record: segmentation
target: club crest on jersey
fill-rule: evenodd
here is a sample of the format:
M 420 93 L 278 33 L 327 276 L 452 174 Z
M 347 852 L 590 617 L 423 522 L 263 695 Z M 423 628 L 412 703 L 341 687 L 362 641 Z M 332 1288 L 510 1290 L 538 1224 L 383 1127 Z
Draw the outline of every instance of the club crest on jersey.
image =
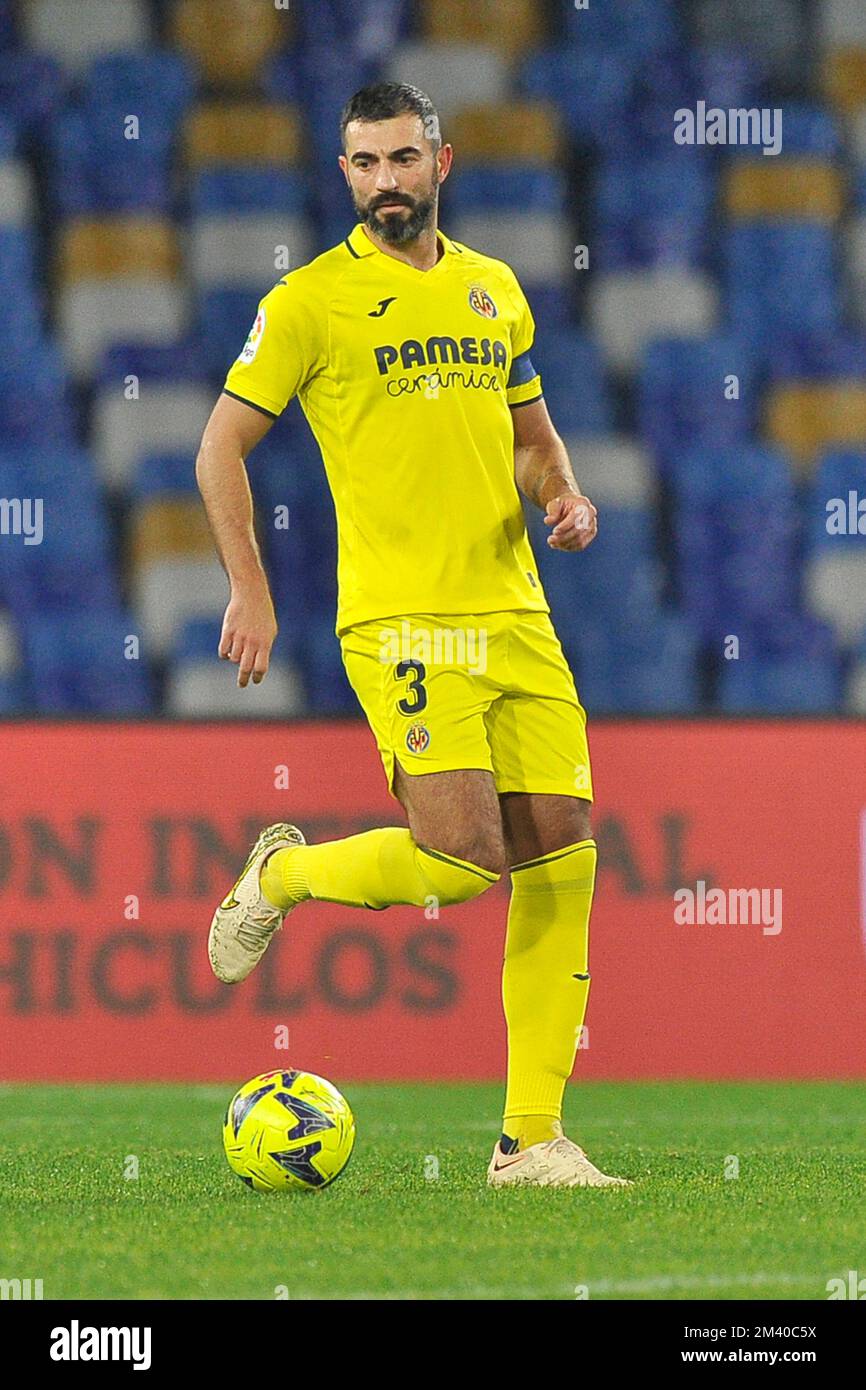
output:
M 425 752 L 430 744 L 430 733 L 426 726 L 420 723 L 414 723 L 408 730 L 406 736 L 406 745 L 408 750 L 413 753 L 418 754 Z
M 471 308 L 482 317 L 492 319 L 498 317 L 498 310 L 491 296 L 482 287 L 474 286 L 469 289 L 468 301 Z
M 243 363 L 249 363 L 255 358 L 266 324 L 266 317 L 264 308 L 260 307 L 239 358 Z

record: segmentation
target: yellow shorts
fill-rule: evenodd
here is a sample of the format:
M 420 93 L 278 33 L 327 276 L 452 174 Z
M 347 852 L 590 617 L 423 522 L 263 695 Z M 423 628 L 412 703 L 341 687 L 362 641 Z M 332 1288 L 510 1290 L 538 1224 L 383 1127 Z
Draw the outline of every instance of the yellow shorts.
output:
M 343 660 L 349 680 L 372 727 L 392 793 L 395 759 L 411 775 L 466 769 L 484 769 L 493 773 L 497 792 L 552 793 L 593 799 L 584 709 L 548 614 L 526 610 L 471 615 L 416 615 L 376 620 L 354 626 L 341 636 Z

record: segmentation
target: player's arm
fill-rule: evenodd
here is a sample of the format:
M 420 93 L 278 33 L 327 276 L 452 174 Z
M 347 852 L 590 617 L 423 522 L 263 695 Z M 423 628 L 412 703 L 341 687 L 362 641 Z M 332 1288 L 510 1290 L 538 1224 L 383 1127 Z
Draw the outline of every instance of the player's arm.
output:
M 589 499 L 582 494 L 574 476 L 565 446 L 551 422 L 545 401 L 542 397 L 527 404 L 513 407 L 515 478 L 518 488 L 531 501 L 546 512 L 545 523 L 553 528 L 547 542 L 551 548 L 569 551 L 581 551 L 589 545 L 597 533 L 597 512 Z
M 267 672 L 270 653 L 277 631 L 275 612 L 254 531 L 253 503 L 244 460 L 273 424 L 272 417 L 223 393 L 218 399 L 204 431 L 196 462 L 196 476 L 217 549 L 230 584 L 230 599 L 225 613 L 218 654 L 239 665 L 238 685 L 259 684 Z

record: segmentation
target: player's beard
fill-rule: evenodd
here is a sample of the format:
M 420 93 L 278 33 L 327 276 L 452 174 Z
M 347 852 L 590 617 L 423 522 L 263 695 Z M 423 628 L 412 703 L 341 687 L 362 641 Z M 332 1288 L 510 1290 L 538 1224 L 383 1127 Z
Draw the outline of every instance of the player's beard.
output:
M 402 205 L 410 208 L 408 216 L 400 212 L 392 212 L 380 216 L 377 210 L 369 207 L 364 211 L 358 209 L 359 214 L 369 229 L 389 245 L 400 246 L 415 240 L 434 220 L 437 203 L 437 186 L 435 182 L 428 197 L 415 199 Z

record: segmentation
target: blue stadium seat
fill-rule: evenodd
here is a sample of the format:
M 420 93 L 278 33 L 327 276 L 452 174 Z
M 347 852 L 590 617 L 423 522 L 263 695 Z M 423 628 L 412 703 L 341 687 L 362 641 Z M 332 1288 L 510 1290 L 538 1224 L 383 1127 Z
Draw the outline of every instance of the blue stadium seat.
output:
M 481 209 L 492 212 L 518 209 L 525 212 L 562 212 L 566 204 L 566 183 L 561 170 L 530 165 L 506 164 L 461 166 L 443 187 L 443 201 L 454 214 Z
M 252 166 L 247 168 L 241 167 L 208 169 L 199 174 L 193 186 L 191 196 L 191 210 L 194 217 L 231 212 L 246 213 L 264 210 L 273 210 L 292 215 L 303 216 L 307 210 L 309 195 L 305 175 L 297 170 L 276 170 Z
M 199 348 L 207 372 L 222 381 L 242 349 L 256 311 L 256 296 L 245 289 L 207 289 L 199 298 L 198 337 Z M 263 285 L 262 294 L 266 293 L 271 285 Z
M 708 107 L 720 107 L 726 109 L 748 108 L 759 104 L 765 72 L 759 56 L 747 47 L 723 43 L 713 44 L 698 45 L 692 50 L 691 59 L 696 88 L 702 95 Z
M 802 102 L 786 102 L 783 109 L 783 155 L 787 158 L 800 158 L 833 160 L 839 157 L 842 147 L 841 134 L 836 121 L 823 107 Z M 747 145 L 730 145 L 726 151 L 733 157 L 754 158 L 754 148 Z
M 107 713 L 123 715 L 148 714 L 154 709 L 148 671 L 141 658 L 128 660 L 124 655 L 126 639 L 136 631 L 131 619 L 120 610 L 113 607 L 82 613 L 36 613 L 31 616 L 26 629 L 26 646 L 35 707 L 39 711 L 57 713 Z
M 713 189 L 712 167 L 704 151 L 695 149 L 636 161 L 620 158 L 602 163 L 596 183 L 596 231 L 597 265 L 604 270 L 618 270 L 633 266 L 699 266 L 705 258 Z
M 808 222 L 736 223 L 722 241 L 728 318 L 738 333 L 745 335 L 769 357 L 782 337 L 792 333 L 837 331 L 842 323 L 833 229 Z M 808 267 L 809 293 L 803 294 L 802 281 L 804 267 Z
M 569 660 L 576 672 L 581 701 L 592 715 L 644 713 L 675 714 L 694 710 L 699 703 L 698 644 L 696 635 L 688 621 L 676 613 L 649 607 L 638 622 L 598 621 L 597 615 L 583 611 L 574 613 L 569 625 L 560 617 L 556 621 Z
M 717 703 L 720 711 L 728 714 L 767 713 L 807 715 L 829 713 L 838 708 L 841 695 L 841 684 L 838 668 L 823 659 L 806 659 L 801 655 L 779 658 L 755 655 L 745 658 L 723 661 Z
M 0 114 L 4 124 L 8 121 L 18 141 L 23 145 L 44 140 L 53 122 L 58 118 L 66 90 L 66 81 L 59 66 L 48 56 L 26 50 L 13 48 L 0 53 Z M 4 157 L 9 151 L 7 147 L 8 135 L 0 133 L 0 151 Z
M 570 4 L 565 11 L 565 31 L 569 41 L 579 46 L 597 44 L 610 50 L 630 52 L 640 59 L 671 48 L 679 36 L 678 20 L 673 0 L 642 0 L 637 6 L 630 0 L 605 0 L 604 4 L 590 4 L 580 9 Z
M 359 703 L 348 681 L 343 665 L 339 642 L 334 631 L 334 618 L 322 616 L 305 619 L 300 639 L 300 651 L 302 655 L 304 680 L 309 711 L 313 716 L 358 716 L 360 709 Z
M 40 712 L 127 715 L 145 715 L 154 713 L 154 700 L 149 673 L 143 653 L 135 659 L 126 658 L 127 639 L 136 632 L 133 620 L 116 605 L 61 613 L 33 612 L 28 619 L 25 639 L 35 708 Z
M 795 562 L 798 519 L 790 470 L 781 454 L 754 445 L 721 448 L 698 448 L 676 459 L 673 480 L 677 500 L 674 519 L 674 543 L 682 604 L 706 640 L 714 642 L 750 623 L 771 622 L 796 609 L 799 595 Z
M 579 329 L 552 329 L 547 321 L 538 318 L 539 326 L 531 353 L 533 364 L 541 375 L 542 387 L 551 415 L 558 430 L 570 434 L 599 435 L 609 433 L 612 427 L 613 412 L 606 384 L 601 356 L 594 342 Z
M 132 499 L 139 504 L 153 497 L 171 495 L 198 495 L 198 488 L 195 473 L 195 459 L 188 453 L 161 453 L 147 455 L 142 459 L 134 476 Z
M 575 48 L 559 45 L 534 52 L 524 61 L 519 70 L 519 87 L 526 96 L 551 102 L 562 111 L 572 139 L 582 144 L 597 145 L 609 158 L 618 152 L 626 156 L 633 151 L 630 126 L 622 115 L 632 96 L 635 80 L 635 60 L 603 45 L 588 43 Z M 596 5 L 596 14 L 604 8 Z
M 753 351 L 733 334 L 719 334 L 705 339 L 669 338 L 652 340 L 645 351 L 637 382 L 637 408 L 640 433 L 653 450 L 660 470 L 667 475 L 676 455 L 698 444 L 721 445 L 747 439 L 755 424 L 757 403 L 757 364 Z M 726 381 L 732 376 L 738 377 L 739 399 L 726 399 Z

